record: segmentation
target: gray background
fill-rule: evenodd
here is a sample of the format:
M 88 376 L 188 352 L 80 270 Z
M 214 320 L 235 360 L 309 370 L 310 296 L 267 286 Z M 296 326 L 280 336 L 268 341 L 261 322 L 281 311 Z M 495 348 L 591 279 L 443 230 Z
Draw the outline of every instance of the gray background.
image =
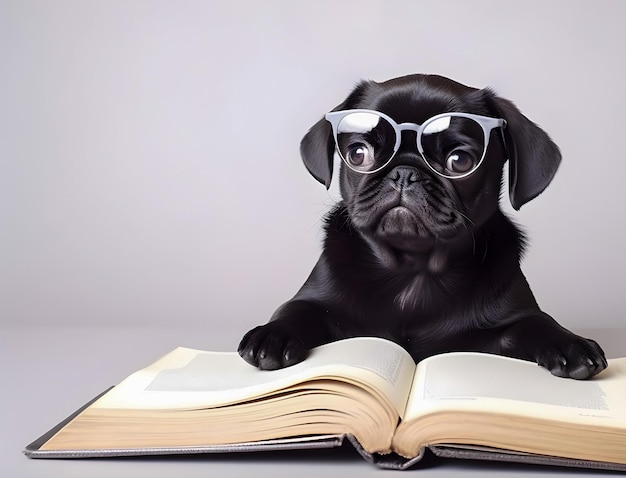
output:
M 126 324 L 227 324 L 242 331 L 267 319 L 276 306 L 296 292 L 316 261 L 320 247 L 320 219 L 336 197 L 308 175 L 299 158 L 298 143 L 308 127 L 342 99 L 360 78 L 382 80 L 414 72 L 438 73 L 476 87 L 491 86 L 544 128 L 562 148 L 565 161 L 548 191 L 513 216 L 527 229 L 533 244 L 523 266 L 540 303 L 567 326 L 622 324 L 626 230 L 623 226 L 624 128 L 626 69 L 624 56 L 626 5 L 623 1 L 328 1 L 300 2 L 28 1 L 0 2 L 1 107 L 0 112 L 0 233 L 1 315 L 3 323 Z
M 527 116 L 544 128 L 563 150 L 564 162 L 549 190 L 513 216 L 528 232 L 533 244 L 522 266 L 541 305 L 564 325 L 575 330 L 623 328 L 623 273 L 626 260 L 622 205 L 624 201 L 623 119 L 626 108 L 625 28 L 626 1 L 401 1 L 167 1 L 0 0 L 0 316 L 3 382 L 18 387 L 0 397 L 10 461 L 28 441 L 100 390 L 179 344 L 232 351 L 245 330 L 268 319 L 275 307 L 293 295 L 305 279 L 319 255 L 321 218 L 338 196 L 335 186 L 329 192 L 308 175 L 299 158 L 298 143 L 307 129 L 345 96 L 359 79 L 382 80 L 414 72 L 437 73 L 475 87 L 489 86 L 516 103 Z M 22 463 L 17 476 L 48 472 L 61 465 Z M 626 355 L 626 348 L 612 347 L 612 354 Z

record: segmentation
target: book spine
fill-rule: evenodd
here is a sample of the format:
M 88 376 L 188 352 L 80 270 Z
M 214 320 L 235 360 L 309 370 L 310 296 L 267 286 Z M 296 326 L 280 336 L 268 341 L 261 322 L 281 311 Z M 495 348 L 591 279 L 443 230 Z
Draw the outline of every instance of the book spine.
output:
M 425 449 L 423 447 L 417 457 L 409 459 L 392 452 L 388 454 L 370 453 L 365 450 L 353 435 L 345 435 L 348 441 L 365 460 L 380 468 L 396 470 L 406 470 L 420 461 L 423 457 L 425 453 Z

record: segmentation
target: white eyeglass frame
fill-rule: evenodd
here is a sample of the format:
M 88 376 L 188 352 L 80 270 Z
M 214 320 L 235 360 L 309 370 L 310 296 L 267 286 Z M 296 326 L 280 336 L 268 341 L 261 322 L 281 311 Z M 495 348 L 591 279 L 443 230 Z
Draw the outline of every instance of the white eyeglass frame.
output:
M 482 163 L 486 155 L 491 131 L 496 128 L 505 128 L 507 124 L 506 119 L 489 117 L 474 114 L 458 112 L 449 112 L 436 115 L 428 119 L 420 125 L 408 122 L 399 124 L 386 114 L 375 110 L 363 109 L 351 109 L 326 113 L 325 118 L 331 125 L 337 153 L 349 168 L 361 174 L 373 174 L 383 169 L 392 161 L 400 147 L 402 131 L 416 131 L 416 145 L 419 153 L 428 167 L 437 174 L 448 179 L 459 179 L 468 176 L 476 171 Z M 458 117 L 471 119 L 480 125 L 484 133 L 484 146 L 482 156 L 475 166 L 468 172 L 456 175 L 445 174 L 433 167 L 426 158 L 421 143 L 422 132 L 433 122 L 446 117 Z M 344 158 L 340 150 L 338 139 L 338 128 L 341 121 L 347 116 L 355 113 L 366 113 L 378 115 L 389 123 L 394 130 L 396 138 L 393 152 L 388 160 L 382 165 L 375 169 L 367 171 L 357 169 L 351 165 L 349 161 Z

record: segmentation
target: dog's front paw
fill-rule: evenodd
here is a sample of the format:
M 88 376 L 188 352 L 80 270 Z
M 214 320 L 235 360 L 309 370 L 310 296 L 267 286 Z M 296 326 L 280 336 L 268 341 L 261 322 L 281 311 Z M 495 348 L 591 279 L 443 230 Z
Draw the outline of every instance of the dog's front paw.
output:
M 237 351 L 245 361 L 263 370 L 273 370 L 290 366 L 305 359 L 308 353 L 308 349 L 301 340 L 279 321 L 275 321 L 252 329 L 242 338 Z
M 546 368 L 554 375 L 561 377 L 567 377 L 575 379 L 586 379 L 591 377 L 604 370 L 607 366 L 607 362 L 603 350 L 595 341 L 571 334 L 564 340 L 547 348 L 540 352 L 537 361 L 541 366 Z

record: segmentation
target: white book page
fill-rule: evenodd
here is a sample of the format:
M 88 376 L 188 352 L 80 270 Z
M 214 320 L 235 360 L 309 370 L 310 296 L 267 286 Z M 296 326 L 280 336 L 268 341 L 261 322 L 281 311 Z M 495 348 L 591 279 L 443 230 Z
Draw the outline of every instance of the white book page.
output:
M 218 406 L 256 397 L 314 378 L 341 378 L 371 385 L 385 395 L 402 417 L 415 371 L 415 365 L 409 354 L 397 344 L 379 338 L 354 338 L 324 345 L 314 349 L 305 361 L 290 367 L 274 371 L 262 371 L 246 363 L 237 353 L 209 352 L 185 348 L 178 348 L 150 366 L 133 374 L 95 403 L 93 407 L 106 408 L 189 408 Z
M 471 353 L 452 353 L 428 358 L 419 364 L 404 419 L 409 420 L 425 414 L 440 411 L 468 411 L 499 412 L 520 416 L 531 416 L 539 418 L 556 419 L 582 423 L 595 422 L 608 425 L 623 426 L 626 422 L 626 358 L 609 360 L 609 368 L 590 380 L 577 380 L 555 377 L 547 370 L 534 363 L 495 355 Z

